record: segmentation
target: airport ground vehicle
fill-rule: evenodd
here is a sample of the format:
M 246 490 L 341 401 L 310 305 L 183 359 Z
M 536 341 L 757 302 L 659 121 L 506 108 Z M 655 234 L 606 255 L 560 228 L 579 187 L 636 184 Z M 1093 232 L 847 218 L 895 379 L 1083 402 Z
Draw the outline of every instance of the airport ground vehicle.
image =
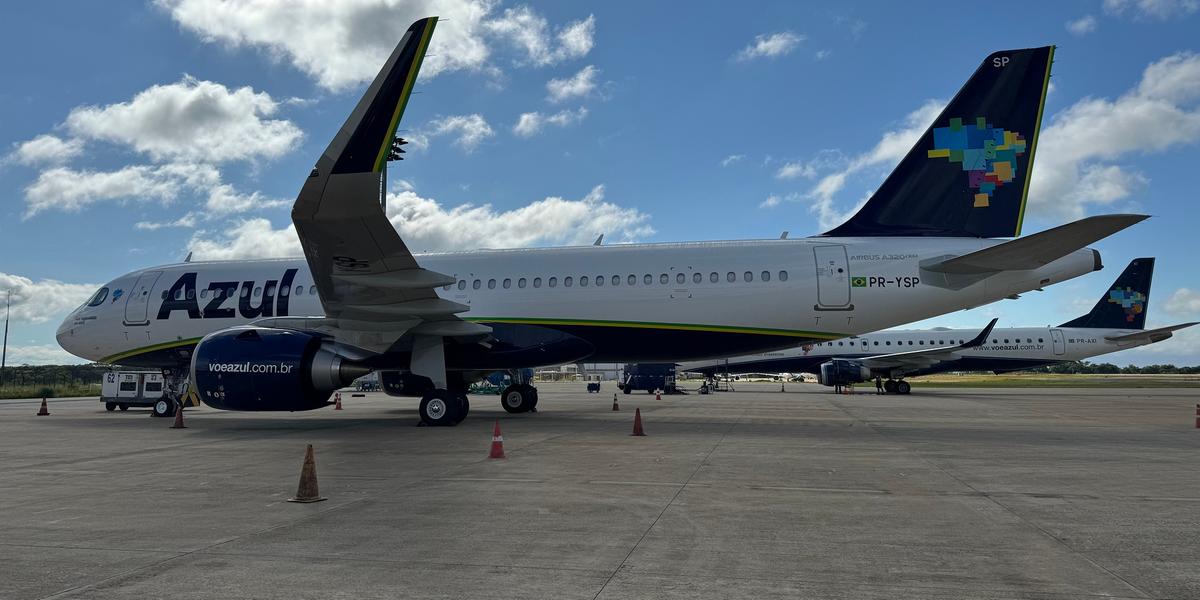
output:
M 674 363 L 630 363 L 625 365 L 621 386 L 622 391 L 626 394 L 630 394 L 634 391 L 642 390 L 652 393 L 659 391 L 670 394 L 676 392 L 676 367 Z
M 164 388 L 164 377 L 160 370 L 114 371 L 105 372 L 102 380 L 100 401 L 104 404 L 107 411 L 113 411 L 118 408 L 123 411 L 131 407 L 152 407 L 163 398 Z

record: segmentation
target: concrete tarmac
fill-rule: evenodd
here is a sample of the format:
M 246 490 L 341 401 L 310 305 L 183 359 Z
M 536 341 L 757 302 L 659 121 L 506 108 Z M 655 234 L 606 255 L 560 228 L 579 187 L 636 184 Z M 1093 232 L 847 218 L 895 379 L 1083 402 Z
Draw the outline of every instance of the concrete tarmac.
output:
M 1196 390 L 1041 389 L 920 389 L 910 396 L 836 395 L 814 384 L 742 384 L 736 392 L 666 397 L 618 395 L 621 412 L 611 412 L 612 384 L 591 395 L 579 384 L 541 384 L 539 414 L 508 415 L 495 397 L 472 396 L 472 414 L 457 428 L 417 428 L 415 399 L 343 395 L 345 410 L 274 414 L 188 409 L 184 431 L 141 410 L 106 413 L 98 401 L 51 401 L 49 417 L 35 417 L 36 403 L 0 402 L 0 598 L 178 599 L 483 598 L 917 598 L 1200 598 L 1200 430 L 1195 429 Z M 292 504 L 305 446 L 313 443 L 323 503 Z M 496 418 L 502 425 L 507 460 L 486 459 Z M 641 407 L 648 437 L 630 437 L 634 407 Z

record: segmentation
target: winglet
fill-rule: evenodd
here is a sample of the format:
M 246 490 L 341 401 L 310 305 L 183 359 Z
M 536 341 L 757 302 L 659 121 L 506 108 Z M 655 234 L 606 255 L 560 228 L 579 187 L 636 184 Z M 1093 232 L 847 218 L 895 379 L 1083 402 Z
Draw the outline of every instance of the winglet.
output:
M 970 348 L 979 346 L 983 344 L 991 333 L 999 318 L 993 318 L 985 328 L 973 339 L 959 346 L 959 348 Z

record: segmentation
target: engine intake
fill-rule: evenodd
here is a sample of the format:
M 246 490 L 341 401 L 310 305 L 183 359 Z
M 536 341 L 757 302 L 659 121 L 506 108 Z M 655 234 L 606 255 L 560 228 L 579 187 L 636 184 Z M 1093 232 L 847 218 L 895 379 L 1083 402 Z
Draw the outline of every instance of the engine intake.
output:
M 343 357 L 323 347 L 321 338 L 312 334 L 298 331 L 250 326 L 241 326 L 214 332 L 201 340 L 193 353 L 191 368 L 191 382 L 202 401 L 215 409 L 248 411 L 299 411 L 316 409 L 327 405 L 330 394 L 335 390 L 370 372 L 368 368 Z
M 820 384 L 827 386 L 834 386 L 852 384 L 868 381 L 871 377 L 870 369 L 864 366 L 859 360 L 834 359 L 820 365 L 818 380 Z

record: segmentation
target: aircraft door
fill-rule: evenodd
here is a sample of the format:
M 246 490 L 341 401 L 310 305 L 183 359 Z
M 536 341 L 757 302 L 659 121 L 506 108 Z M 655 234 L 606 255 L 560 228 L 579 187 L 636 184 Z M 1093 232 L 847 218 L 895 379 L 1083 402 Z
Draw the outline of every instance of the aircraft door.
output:
M 1065 352 L 1065 346 L 1066 346 L 1063 334 L 1060 329 L 1052 329 L 1051 332 L 1053 351 L 1054 355 L 1063 355 Z
M 813 306 L 817 310 L 853 310 L 854 306 L 850 302 L 850 280 L 848 272 L 848 261 L 845 246 L 839 245 L 817 245 L 812 247 L 814 252 L 817 281 L 817 305 Z
M 162 271 L 149 271 L 141 274 L 136 281 L 128 296 L 125 309 L 124 325 L 149 325 L 148 308 L 154 286 L 161 275 Z

